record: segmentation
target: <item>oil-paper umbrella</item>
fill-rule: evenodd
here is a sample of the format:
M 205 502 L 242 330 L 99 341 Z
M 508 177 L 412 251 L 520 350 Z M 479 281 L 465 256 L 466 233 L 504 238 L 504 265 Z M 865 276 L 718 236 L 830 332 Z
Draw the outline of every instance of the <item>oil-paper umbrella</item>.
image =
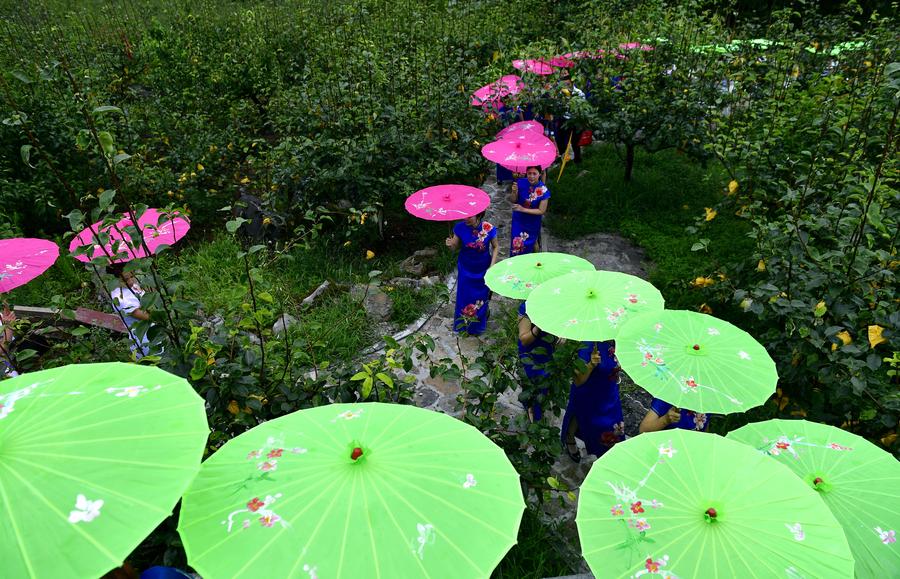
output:
M 0 553 L 4 577 L 97 577 L 122 564 L 125 558 L 172 510 L 192 479 L 197 474 L 209 431 L 203 401 L 185 380 L 156 368 L 119 363 L 69 365 L 27 374 L 0 383 L 0 500 L 3 504 L 0 529 Z
M 554 71 L 554 69 L 547 61 L 538 59 L 520 59 L 511 61 L 514 68 L 542 76 L 551 75 Z
M 201 472 L 183 499 L 179 529 L 190 565 L 206 579 L 252 577 L 412 578 L 419 577 L 488 577 L 515 541 L 524 506 L 519 478 L 503 451 L 476 429 L 447 415 L 406 405 L 369 403 L 320 406 L 271 420 L 231 440 L 203 464 Z
M 161 246 L 173 244 L 185 236 L 190 228 L 190 224 L 186 216 L 178 212 L 169 213 L 156 209 L 147 209 L 138 219 L 138 225 L 143 241 L 138 237 L 132 219 L 127 215 L 114 224 L 105 226 L 102 221 L 93 224 L 78 234 L 70 243 L 69 250 L 74 253 L 78 247 L 92 245 L 92 249 L 86 254 L 73 255 L 78 260 L 88 262 L 97 257 L 109 257 L 111 263 L 121 263 L 148 256 L 145 245 L 151 254 L 157 252 Z
M 0 293 L 5 293 L 32 280 L 50 268 L 59 256 L 59 248 L 56 243 L 47 240 L 31 238 L 13 238 L 11 239 L 0 240 Z
M 715 435 L 685 430 L 671 430 L 644 434 L 616 445 L 595 462 L 581 487 L 576 519 L 583 555 L 597 577 L 736 578 L 852 578 L 854 563 L 843 529 L 816 493 L 784 467 L 746 446 Z
M 724 414 L 742 411 L 761 405 L 774 393 L 778 377 L 776 366 L 766 349 L 748 333 L 725 321 L 697 312 L 678 310 L 667 310 L 634 316 L 621 327 L 617 339 L 617 356 L 623 369 L 634 381 L 653 395 L 675 406 L 699 412 Z
M 533 121 L 521 121 L 511 124 L 497 132 L 495 136 L 497 139 L 516 137 L 524 133 L 532 140 L 537 137 L 544 136 L 544 127 L 540 122 L 532 120 Z
M 605 271 L 584 271 L 556 277 L 532 291 L 527 300 L 527 310 L 533 323 L 544 331 L 556 336 L 583 341 L 604 341 L 616 338 L 620 326 L 630 317 L 637 313 L 648 311 L 661 311 L 664 307 L 664 300 L 660 292 L 650 283 L 638 277 L 619 272 Z
M 518 75 L 504 75 L 496 81 L 480 88 L 473 93 L 471 97 L 470 104 L 474 106 L 482 106 L 486 104 L 491 104 L 506 96 L 519 93 L 525 86 L 524 81 Z
M 534 139 L 520 140 L 510 140 L 505 137 L 486 144 L 482 149 L 482 155 L 487 159 L 515 172 L 523 173 L 530 166 L 540 166 L 543 170 L 550 166 L 556 158 L 558 153 L 556 144 L 546 137 L 536 135 Z
M 900 461 L 861 437 L 831 426 L 800 420 L 780 420 L 776 419 L 747 425 L 728 434 L 728 438 L 747 444 L 791 469 L 803 482 L 816 491 L 843 527 L 856 563 L 856 577 L 900 577 L 900 546 L 897 542 L 897 534 L 900 530 L 900 503 L 896 492 L 900 487 Z
M 504 260 L 489 268 L 485 274 L 485 282 L 491 290 L 503 296 L 515 299 L 526 299 L 535 288 L 549 280 L 567 274 L 579 271 L 593 271 L 594 267 L 590 262 L 582 258 L 567 254 L 547 252 L 518 255 Z
M 433 221 L 451 221 L 477 215 L 486 209 L 490 204 L 490 197 L 482 189 L 463 185 L 450 184 L 433 186 L 417 191 L 408 197 L 405 202 L 405 209 L 415 217 Z

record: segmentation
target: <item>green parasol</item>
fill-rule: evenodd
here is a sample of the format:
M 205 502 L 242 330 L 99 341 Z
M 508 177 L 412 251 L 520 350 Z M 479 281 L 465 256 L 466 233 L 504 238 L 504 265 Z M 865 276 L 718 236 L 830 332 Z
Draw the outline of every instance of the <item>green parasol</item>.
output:
M 411 406 L 369 403 L 331 405 L 304 410 L 267 422 L 230 441 L 204 464 L 200 474 L 184 498 L 179 529 L 189 562 L 205 579 L 247 577 L 357 578 L 468 577 L 488 577 L 516 539 L 524 504 L 518 475 L 501 449 L 472 427 L 449 416 Z
M 168 515 L 200 468 L 200 462 L 209 431 L 203 401 L 185 380 L 156 368 L 119 363 L 69 365 L 28 374 L 0 383 L 0 501 L 4 523 L 0 529 L 0 555 L 3 577 L 97 577 L 122 564 L 125 557 Z
M 843 527 L 856 563 L 857 577 L 900 577 L 900 547 L 895 540 L 900 526 L 900 503 L 897 492 L 900 487 L 900 463 L 892 456 L 861 437 L 831 426 L 800 420 L 776 420 L 748 424 L 728 434 L 728 438 L 750 445 L 787 466 L 807 484 L 816 490 Z
M 664 301 L 659 291 L 648 282 L 632 275 L 609 271 L 586 271 L 559 276 L 535 289 L 527 298 L 526 309 L 533 324 L 552 335 L 580 341 L 603 341 L 615 338 L 619 327 L 633 314 L 648 311 L 661 311 L 664 306 Z
M 778 378 L 775 364 L 763 346 L 747 333 L 729 323 L 701 313 L 678 310 L 667 310 L 633 317 L 619 331 L 616 354 L 620 364 L 633 381 L 647 390 L 654 396 L 678 407 L 706 413 L 727 413 L 743 411 L 764 403 L 774 391 Z
M 853 559 L 842 528 L 815 493 L 787 469 L 744 445 L 710 434 L 684 430 L 671 430 L 644 434 L 616 445 L 595 462 L 581 487 L 576 520 L 583 554 L 596 577 L 739 578 L 848 578 L 853 576 Z
M 551 279 L 563 275 L 579 271 L 593 271 L 594 267 L 590 262 L 582 258 L 562 253 L 544 252 L 540 253 L 531 253 L 512 257 L 499 262 L 486 271 L 485 278 L 486 285 L 493 291 L 503 296 L 516 299 L 526 299 L 534 288 Z

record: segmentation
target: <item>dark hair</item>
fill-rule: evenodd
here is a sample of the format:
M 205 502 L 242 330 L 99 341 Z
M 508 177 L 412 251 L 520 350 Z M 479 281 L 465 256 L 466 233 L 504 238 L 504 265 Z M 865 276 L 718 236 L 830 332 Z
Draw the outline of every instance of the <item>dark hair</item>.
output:
M 122 262 L 120 263 L 114 263 L 106 265 L 106 272 L 119 278 L 121 278 L 124 273 L 124 269 L 127 262 Z
M 526 169 L 526 174 L 527 172 L 527 171 L 533 168 L 533 169 L 537 170 L 540 175 L 543 171 L 543 169 L 539 166 L 527 166 Z

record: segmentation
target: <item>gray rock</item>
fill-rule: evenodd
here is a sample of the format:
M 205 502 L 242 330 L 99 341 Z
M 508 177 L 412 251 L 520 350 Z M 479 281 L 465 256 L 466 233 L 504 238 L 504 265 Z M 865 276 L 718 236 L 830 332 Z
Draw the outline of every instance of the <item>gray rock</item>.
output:
M 373 284 L 367 285 L 357 284 L 350 289 L 351 298 L 357 301 L 361 301 L 364 308 L 368 316 L 379 322 L 387 321 L 391 316 L 393 309 L 393 302 L 389 295 L 382 291 L 378 285 Z
M 285 313 L 279 316 L 273 325 L 272 330 L 274 334 L 279 336 L 285 332 L 286 328 L 290 328 L 296 326 L 299 322 L 294 316 Z
M 434 270 L 434 262 L 438 253 L 436 248 L 426 248 L 415 252 L 414 251 L 413 255 L 405 259 L 401 262 L 399 267 L 401 271 L 415 277 L 421 277 L 427 273 Z

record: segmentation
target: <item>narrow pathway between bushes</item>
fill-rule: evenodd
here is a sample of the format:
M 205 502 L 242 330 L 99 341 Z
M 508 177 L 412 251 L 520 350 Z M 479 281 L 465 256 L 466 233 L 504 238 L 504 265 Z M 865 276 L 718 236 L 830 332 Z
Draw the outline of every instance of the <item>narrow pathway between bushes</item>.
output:
M 592 234 L 575 240 L 561 240 L 544 228 L 543 235 L 544 250 L 573 254 L 589 260 L 599 269 L 619 271 L 646 278 L 643 251 L 622 237 L 608 234 Z M 458 416 L 455 406 L 456 398 L 460 391 L 458 384 L 430 377 L 428 365 L 421 365 L 414 370 L 417 380 L 416 403 L 420 406 Z M 452 330 L 454 309 L 455 287 L 450 281 L 450 302 L 443 305 L 418 331 L 434 338 L 436 347 L 431 356 L 434 361 L 447 357 L 458 361 L 457 336 Z M 509 231 L 511 220 L 511 205 L 506 199 L 507 187 L 501 187 L 492 176 L 481 188 L 491 196 L 492 202 L 485 218 L 498 228 L 501 260 L 509 255 Z M 544 514 L 548 521 L 559 524 L 559 530 L 569 543 L 568 553 L 575 555 L 572 560 L 581 562 L 574 570 L 587 572 L 587 567 L 577 554 L 577 535 L 574 522 L 576 506 L 568 502 L 564 508 L 555 503 L 545 505 Z M 637 435 L 637 427 L 647 410 L 649 398 L 643 391 L 634 387 L 623 373 L 622 398 L 627 435 Z M 577 490 L 589 470 L 592 459 L 585 458 L 577 465 L 563 453 L 553 466 L 554 476 L 570 488 Z M 518 307 L 519 302 L 494 294 L 491 303 L 492 314 L 485 336 L 495 335 L 501 311 Z M 517 400 L 518 392 L 508 392 L 500 397 L 499 411 L 511 416 L 525 412 Z M 465 355 L 475 357 L 480 346 L 480 338 L 468 337 L 459 340 L 460 348 Z M 553 417 L 557 427 L 562 419 Z M 553 211 L 552 197 L 548 211 Z M 552 193 L 552 180 L 548 185 Z

